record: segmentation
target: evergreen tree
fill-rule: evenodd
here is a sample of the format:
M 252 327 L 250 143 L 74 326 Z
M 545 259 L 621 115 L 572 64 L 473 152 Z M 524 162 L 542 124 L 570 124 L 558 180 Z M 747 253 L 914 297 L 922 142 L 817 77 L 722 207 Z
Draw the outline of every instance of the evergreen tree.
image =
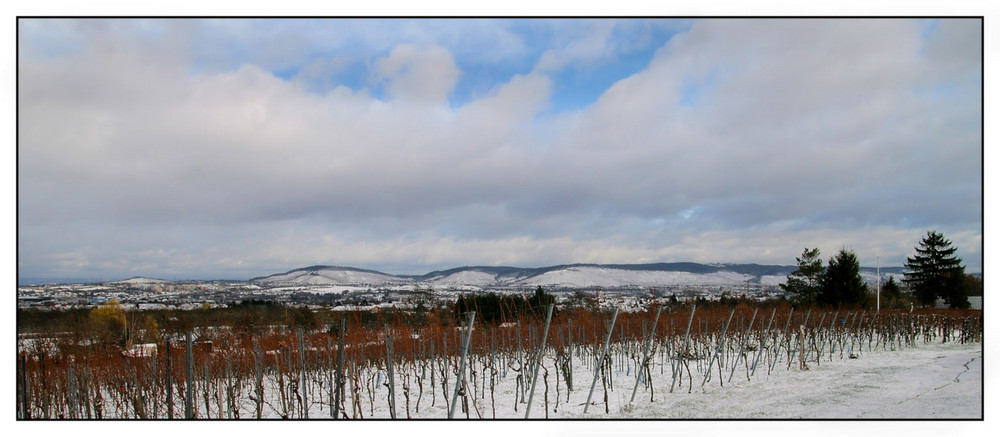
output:
M 805 248 L 801 257 L 796 258 L 798 269 L 793 272 L 789 275 L 786 283 L 779 284 L 783 291 L 793 294 L 792 301 L 799 304 L 811 305 L 816 303 L 820 288 L 820 282 L 825 270 L 823 266 L 822 261 L 819 257 L 820 253 L 818 248 L 811 249 Z
M 836 306 L 855 306 L 864 304 L 867 291 L 867 286 L 859 271 L 860 267 L 856 255 L 852 252 L 842 248 L 835 257 L 829 259 L 827 270 L 822 275 L 818 303 Z
M 954 255 L 957 250 L 942 234 L 935 231 L 928 231 L 927 235 L 920 241 L 920 246 L 915 248 L 917 254 L 907 258 L 906 268 L 909 272 L 904 273 L 904 280 L 910 287 L 919 304 L 924 305 L 933 305 L 937 297 L 942 297 L 951 308 L 966 308 L 970 306 L 966 293 L 964 268 L 961 264 L 962 260 Z
M 983 282 L 981 277 L 978 277 L 972 274 L 967 274 L 965 281 L 966 286 L 967 296 L 983 296 Z
M 893 276 L 890 276 L 888 281 L 881 286 L 881 299 L 883 303 L 882 307 L 891 308 L 895 308 L 900 306 L 901 300 L 901 290 L 898 283 L 895 280 Z

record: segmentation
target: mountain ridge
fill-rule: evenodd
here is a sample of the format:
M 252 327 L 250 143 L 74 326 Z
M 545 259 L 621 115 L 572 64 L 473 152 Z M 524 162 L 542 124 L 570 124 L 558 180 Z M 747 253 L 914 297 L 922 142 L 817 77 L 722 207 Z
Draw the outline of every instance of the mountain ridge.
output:
M 740 264 L 705 264 L 690 262 L 671 262 L 673 263 L 609 264 L 581 263 L 536 267 L 490 266 L 465 266 L 433 271 L 420 275 L 398 275 L 370 269 L 342 266 L 313 265 L 265 276 L 250 278 L 251 282 L 295 284 L 402 283 L 425 283 L 487 285 L 543 285 L 569 287 L 614 286 L 702 285 L 740 284 L 745 282 L 775 285 L 796 270 L 798 266 L 764 265 L 752 263 Z M 874 280 L 876 268 L 862 266 L 861 271 L 868 281 Z M 904 267 L 884 267 L 880 270 L 887 275 L 897 275 L 902 273 Z

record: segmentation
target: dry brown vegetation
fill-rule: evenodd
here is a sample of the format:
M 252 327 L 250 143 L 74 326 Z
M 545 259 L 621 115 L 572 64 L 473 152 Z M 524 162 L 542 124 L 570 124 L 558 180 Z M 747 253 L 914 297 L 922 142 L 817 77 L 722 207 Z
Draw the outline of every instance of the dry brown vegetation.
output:
M 398 311 L 390 314 L 343 313 L 344 331 L 338 322 L 307 329 L 290 325 L 245 330 L 223 325 L 191 328 L 191 361 L 185 335 L 159 330 L 144 338 L 158 338 L 155 350 L 131 348 L 77 335 L 52 336 L 19 343 L 17 370 L 17 418 L 32 418 L 305 418 L 321 410 L 323 417 L 368 418 L 389 401 L 384 391 L 390 384 L 397 403 L 390 406 L 395 418 L 408 418 L 431 405 L 448 405 L 457 380 L 462 334 L 461 322 L 449 312 L 432 311 L 417 318 Z M 611 313 L 590 308 L 563 308 L 553 317 L 546 344 L 548 359 L 540 367 L 536 417 L 545 417 L 569 391 L 588 390 L 590 381 L 572 381 L 572 366 L 600 366 L 601 387 L 617 384 L 631 388 L 637 380 L 615 381 L 613 368 L 672 374 L 673 386 L 655 387 L 645 382 L 640 389 L 645 393 L 691 390 L 697 383 L 721 384 L 780 366 L 807 366 L 836 358 L 847 358 L 858 350 L 907 348 L 920 342 L 979 342 L 982 331 L 982 312 L 945 310 L 886 311 L 800 309 L 787 306 L 741 303 L 734 306 L 717 304 L 696 306 L 680 304 L 664 308 L 654 328 L 655 307 L 643 312 L 618 314 L 608 354 L 599 358 Z M 495 418 L 498 400 L 494 389 L 501 375 L 516 378 L 515 407 L 523 401 L 530 384 L 529 372 L 539 348 L 544 318 L 534 313 L 503 323 L 475 324 L 458 409 L 463 417 Z M 648 352 L 655 360 L 642 359 L 649 332 L 655 333 Z M 391 355 L 393 381 L 385 376 Z M 343 376 L 337 384 L 338 368 Z

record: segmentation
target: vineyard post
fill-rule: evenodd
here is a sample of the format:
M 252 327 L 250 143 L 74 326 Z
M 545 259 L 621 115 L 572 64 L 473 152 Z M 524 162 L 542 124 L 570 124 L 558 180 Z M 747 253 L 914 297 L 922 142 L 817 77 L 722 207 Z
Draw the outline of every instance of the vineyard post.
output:
M 647 365 L 650 358 L 649 355 L 649 351 L 654 337 L 660 314 L 663 308 L 662 306 L 658 306 L 658 307 L 651 330 L 644 346 L 643 357 L 640 367 L 636 369 L 636 380 L 629 403 L 635 402 L 634 401 L 640 377 L 642 374 L 641 369 L 644 369 Z M 652 384 L 651 380 L 649 384 Z
M 542 360 L 546 343 L 547 337 L 554 305 L 550 303 L 548 306 L 545 326 L 543 332 L 540 346 L 538 352 L 538 358 L 535 360 L 531 375 L 532 375 L 532 382 L 527 405 L 525 409 L 525 420 L 529 417 L 534 391 L 537 380 L 538 368 Z
M 336 380 L 334 392 L 335 394 L 335 401 L 333 409 L 330 409 L 334 419 L 338 419 L 339 414 L 336 414 L 340 407 L 342 389 L 344 377 L 343 378 L 344 356 L 343 351 L 344 345 L 345 319 L 340 319 L 340 326 L 338 342 L 337 357 Z
M 800 325 L 799 342 L 799 366 L 800 370 L 806 370 L 805 357 L 805 343 L 804 339 L 805 335 L 805 325 Z
M 521 398 L 520 402 L 524 402 L 524 380 L 522 376 L 524 373 L 524 357 L 522 356 L 524 349 L 521 345 L 521 318 L 518 316 L 517 323 L 517 369 L 518 377 L 521 378 Z M 514 405 L 515 410 L 518 405 Z M 516 393 L 514 397 L 517 397 Z
M 794 307 L 791 307 L 785 327 L 783 331 L 783 339 L 786 343 L 786 350 L 788 347 L 788 331 L 790 324 L 791 319 L 794 312 Z M 771 363 L 768 370 L 769 375 L 774 366 L 778 360 L 777 355 L 778 351 L 777 345 L 777 341 L 775 341 L 775 358 Z M 777 333 L 775 333 L 775 338 L 777 338 Z
M 332 341 L 331 337 L 327 335 L 326 340 L 327 361 L 326 372 L 327 393 L 328 397 L 327 400 L 329 409 L 330 417 L 335 418 L 334 404 L 335 400 L 334 395 L 335 386 L 333 350 Z M 321 390 L 320 401 L 322 404 L 322 392 Z M 328 329 L 332 330 L 332 326 Z
M 819 356 L 822 355 L 822 351 L 825 347 L 828 340 L 829 340 L 833 337 L 835 330 L 835 323 L 839 314 L 839 310 L 834 312 L 834 314 L 827 332 L 824 336 L 818 351 L 817 358 L 817 364 L 819 364 Z M 831 346 L 830 359 L 832 362 L 832 348 L 833 342 L 831 339 Z
M 436 386 L 435 381 L 435 366 L 436 356 L 434 352 L 434 340 L 432 335 L 429 342 L 430 344 L 429 349 L 431 382 L 432 403 L 431 407 L 435 406 L 436 400 L 436 394 L 434 390 Z
M 464 381 L 464 377 L 466 358 L 476 313 L 474 311 L 470 311 L 465 334 L 462 345 L 462 353 L 460 361 L 459 373 L 455 383 L 455 387 L 451 401 L 448 415 L 448 419 L 452 419 L 457 401 L 458 395 Z
M 793 355 L 797 350 L 791 349 L 790 340 L 789 338 L 788 349 L 789 347 L 789 356 L 787 365 L 785 369 L 789 371 L 792 360 Z M 809 316 L 811 315 L 811 308 L 807 310 L 807 313 L 801 326 L 803 326 L 808 323 Z M 804 341 L 803 337 L 799 335 L 798 341 L 800 342 Z
M 616 307 L 609 327 L 606 336 L 601 354 L 598 358 L 597 364 L 595 366 L 595 373 L 585 406 L 584 413 L 588 412 L 593 392 L 600 374 L 600 369 L 608 349 L 612 332 L 613 332 L 619 309 Z
M 573 340 L 572 324 L 572 320 L 569 320 L 567 331 L 568 368 L 567 389 L 567 400 L 572 389 L 572 382 L 573 366 L 572 362 L 574 345 Z
M 90 390 L 90 376 L 89 359 L 85 356 L 83 360 L 84 361 L 83 378 L 83 385 L 84 401 L 86 413 L 86 418 L 91 420 L 92 416 L 92 411 L 91 402 L 89 398 Z
M 761 336 L 761 340 L 758 348 L 758 352 L 755 358 L 751 367 L 750 375 L 748 375 L 748 382 L 749 380 L 749 376 L 755 373 L 755 369 L 761 355 L 763 351 L 765 341 L 767 336 L 770 331 L 773 322 L 777 307 L 772 308 L 772 315 L 770 316 L 767 328 L 764 331 Z
M 234 378 L 232 368 L 232 360 L 231 355 L 227 354 L 226 357 L 226 379 L 227 405 L 226 412 L 227 418 L 234 419 L 234 415 L 238 415 L 238 411 L 235 411 L 236 395 L 233 385 Z
M 691 312 L 687 326 L 684 341 L 678 354 L 678 359 L 676 363 L 672 363 L 673 371 L 671 388 L 669 393 L 673 392 L 682 361 L 686 353 L 690 337 L 690 332 L 696 308 L 696 304 L 692 304 Z
M 727 382 L 731 382 L 735 369 L 739 362 L 740 358 L 744 354 L 747 341 L 749 340 L 749 336 L 753 326 L 758 309 L 755 306 L 752 318 L 750 324 L 746 330 L 742 340 L 739 353 L 734 361 L 730 376 Z
M 76 386 L 76 378 L 71 363 L 67 363 L 67 387 L 66 387 L 68 415 L 70 419 L 76 419 L 78 415 L 77 402 L 77 395 L 78 390 Z
M 306 378 L 306 365 L 304 345 L 304 332 L 302 327 L 299 327 L 297 332 L 300 360 L 299 366 L 300 368 L 300 375 L 299 379 L 302 392 L 302 408 L 304 411 L 304 416 L 307 420 L 309 418 L 308 393 L 308 384 Z
M 385 327 L 386 355 L 389 391 L 389 401 L 390 415 L 392 419 L 396 418 L 395 392 L 394 387 L 392 347 L 392 338 L 387 325 Z
M 442 393 L 443 399 L 446 403 L 446 408 L 450 409 L 450 404 L 447 395 L 448 372 L 447 369 L 450 365 L 450 352 L 447 345 L 447 340 L 448 336 L 447 332 L 442 332 L 442 354 L 443 362 L 440 367 L 441 377 Z
M 39 380 L 41 384 L 41 390 L 40 397 L 41 399 L 42 419 L 49 419 L 48 398 L 49 398 L 46 383 L 45 361 L 46 353 L 47 352 L 39 351 L 37 357 L 40 366 L 39 373 Z
M 168 419 L 174 419 L 173 402 L 173 384 L 171 372 L 170 338 L 169 337 L 165 339 L 166 375 L 167 406 Z
M 261 419 L 262 415 L 263 399 L 263 377 L 261 353 L 257 340 L 253 339 L 254 371 L 255 380 L 254 383 L 254 393 L 256 397 L 255 402 L 255 414 L 257 419 Z
M 20 360 L 21 375 L 21 419 L 30 419 L 29 400 L 29 390 L 26 355 L 22 352 L 19 356 Z
M 193 405 L 193 398 L 192 398 L 194 390 L 193 383 L 193 347 L 191 333 L 189 330 L 186 334 L 186 378 L 185 419 L 190 419 L 194 418 Z
M 728 330 L 728 328 L 735 312 L 735 308 L 732 308 L 729 317 L 721 333 L 716 351 L 712 356 L 708 364 L 706 373 L 701 386 L 704 386 L 711 373 L 712 366 L 716 358 L 722 350 L 725 340 L 725 336 Z M 720 377 L 720 385 L 721 383 L 721 375 Z

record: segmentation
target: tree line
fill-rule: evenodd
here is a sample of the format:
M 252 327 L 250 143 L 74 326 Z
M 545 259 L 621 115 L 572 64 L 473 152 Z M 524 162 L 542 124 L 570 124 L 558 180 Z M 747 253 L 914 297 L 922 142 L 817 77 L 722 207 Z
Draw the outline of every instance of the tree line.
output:
M 982 280 L 971 275 L 966 275 L 961 259 L 956 256 L 957 248 L 939 232 L 929 230 L 915 249 L 916 253 L 907 259 L 902 285 L 890 277 L 881 290 L 886 307 L 900 308 L 909 303 L 921 306 L 933 306 L 940 297 L 950 308 L 967 309 L 971 306 L 967 296 L 982 294 Z M 823 266 L 818 248 L 805 248 L 801 256 L 796 258 L 798 267 L 780 287 L 792 296 L 792 300 L 795 304 L 840 307 L 856 307 L 869 308 L 876 305 L 877 296 L 872 296 L 866 283 L 860 274 L 860 268 L 857 256 L 853 251 L 843 248 Z
M 540 317 L 544 315 L 544 310 L 548 304 L 555 303 L 555 296 L 546 293 L 540 285 L 530 297 L 518 295 L 499 295 L 492 292 L 485 294 L 459 295 L 453 308 L 454 314 L 456 318 L 469 311 L 476 311 L 476 319 L 484 323 L 513 321 L 525 316 L 532 317 Z

